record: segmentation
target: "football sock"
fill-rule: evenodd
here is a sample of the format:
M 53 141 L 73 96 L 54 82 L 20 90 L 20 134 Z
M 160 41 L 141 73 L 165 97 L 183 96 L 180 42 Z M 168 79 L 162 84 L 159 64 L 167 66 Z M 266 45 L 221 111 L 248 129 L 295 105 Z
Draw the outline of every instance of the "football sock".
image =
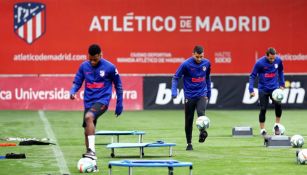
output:
M 88 137 L 89 149 L 91 149 L 94 153 L 95 151 L 95 135 L 89 135 Z

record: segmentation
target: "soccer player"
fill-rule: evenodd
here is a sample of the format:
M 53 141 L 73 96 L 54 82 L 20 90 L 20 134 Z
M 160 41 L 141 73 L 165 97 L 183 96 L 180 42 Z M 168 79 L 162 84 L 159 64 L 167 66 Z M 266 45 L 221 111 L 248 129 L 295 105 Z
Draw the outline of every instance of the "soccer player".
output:
M 205 116 L 205 112 L 208 101 L 211 95 L 211 81 L 210 77 L 211 65 L 209 60 L 204 58 L 204 50 L 202 46 L 195 46 L 191 57 L 186 59 L 179 67 L 173 77 L 172 82 L 172 96 L 174 99 L 177 95 L 177 88 L 179 79 L 183 78 L 184 89 L 185 103 L 185 129 L 186 139 L 187 145 L 186 150 L 193 150 L 192 141 L 192 135 L 194 115 L 195 109 L 196 109 L 198 117 Z M 201 128 L 199 136 L 199 142 L 202 143 L 204 142 L 208 135 L 207 131 Z
M 259 91 L 260 111 L 259 118 L 260 130 L 260 134 L 264 136 L 268 133 L 265 129 L 266 112 L 269 100 L 270 97 L 273 102 L 275 107 L 275 115 L 276 115 L 274 128 L 275 132 L 275 135 L 280 135 L 280 131 L 278 125 L 280 122 L 282 111 L 281 103 L 274 101 L 272 97 L 272 93 L 275 89 L 279 88 L 284 89 L 285 84 L 284 80 L 283 65 L 281 58 L 277 54 L 276 50 L 271 47 L 266 50 L 266 55 L 258 59 L 258 60 L 255 64 L 251 74 L 249 78 L 249 86 L 250 98 L 255 96 L 254 88 L 254 83 L 257 76 L 258 76 L 258 87 Z
M 95 129 L 97 121 L 100 116 L 107 111 L 109 103 L 111 98 L 112 92 L 112 85 L 113 83 L 116 91 L 117 99 L 115 114 L 117 116 L 121 115 L 123 108 L 123 92 L 121 80 L 118 72 L 115 66 L 111 63 L 102 57 L 102 54 L 100 46 L 96 44 L 94 44 L 89 47 L 88 52 L 88 60 L 83 62 L 80 66 L 75 76 L 72 87 L 70 91 L 70 97 L 72 100 L 76 98 L 76 94 L 82 85 L 83 81 L 85 86 L 84 95 L 84 114 L 83 123 L 85 138 L 85 144 L 87 152 L 82 157 L 88 157 L 94 160 L 98 159 L 97 158 L 95 152 Z

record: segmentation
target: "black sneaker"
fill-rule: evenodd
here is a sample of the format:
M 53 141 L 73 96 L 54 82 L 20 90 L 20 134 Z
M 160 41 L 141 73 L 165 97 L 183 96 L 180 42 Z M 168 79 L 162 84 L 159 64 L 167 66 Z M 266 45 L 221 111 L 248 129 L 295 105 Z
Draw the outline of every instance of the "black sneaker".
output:
M 95 152 L 94 152 L 90 149 L 88 149 L 86 153 L 81 156 L 84 157 L 91 158 L 93 160 L 97 160 L 97 158 Z
M 192 144 L 188 144 L 186 148 L 187 151 L 192 150 L 193 150 L 193 148 Z
M 278 125 L 275 125 L 274 129 L 275 133 L 275 135 L 280 135 L 281 133 Z
M 200 130 L 199 138 L 199 142 L 201 143 L 205 142 L 206 138 L 207 138 L 208 134 L 206 130 Z

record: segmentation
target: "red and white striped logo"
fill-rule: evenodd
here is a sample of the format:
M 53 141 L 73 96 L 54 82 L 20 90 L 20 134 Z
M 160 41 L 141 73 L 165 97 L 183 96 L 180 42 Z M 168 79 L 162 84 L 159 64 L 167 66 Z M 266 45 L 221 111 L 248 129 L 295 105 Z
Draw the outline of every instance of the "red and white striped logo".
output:
M 14 31 L 18 36 L 29 44 L 31 44 L 38 39 L 45 33 L 46 27 L 46 8 L 45 4 L 34 2 L 23 2 L 21 3 L 16 3 L 14 6 Z

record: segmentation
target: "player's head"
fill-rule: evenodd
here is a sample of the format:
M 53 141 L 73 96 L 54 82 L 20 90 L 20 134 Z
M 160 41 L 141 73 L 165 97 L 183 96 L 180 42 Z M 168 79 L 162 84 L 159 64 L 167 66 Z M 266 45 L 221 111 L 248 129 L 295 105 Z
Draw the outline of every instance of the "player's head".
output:
M 202 46 L 196 45 L 193 50 L 193 56 L 194 58 L 197 63 L 200 63 L 204 56 L 204 50 Z
M 272 63 L 275 61 L 276 55 L 277 54 L 276 50 L 272 47 L 271 47 L 269 48 L 268 48 L 266 52 L 266 56 L 269 62 Z
M 96 44 L 92 44 L 92 46 L 91 44 L 88 50 L 88 57 L 90 62 L 92 66 L 96 66 L 98 63 L 100 59 L 101 55 L 101 50 L 100 46 Z

